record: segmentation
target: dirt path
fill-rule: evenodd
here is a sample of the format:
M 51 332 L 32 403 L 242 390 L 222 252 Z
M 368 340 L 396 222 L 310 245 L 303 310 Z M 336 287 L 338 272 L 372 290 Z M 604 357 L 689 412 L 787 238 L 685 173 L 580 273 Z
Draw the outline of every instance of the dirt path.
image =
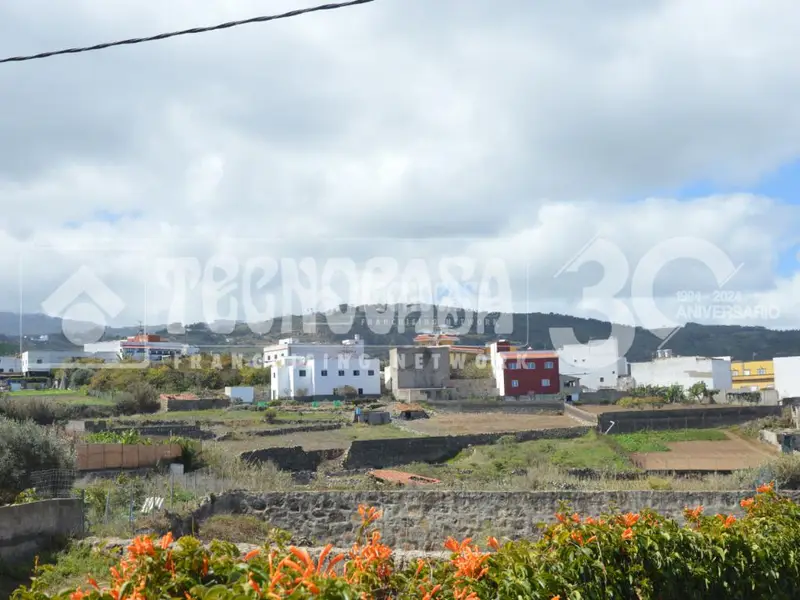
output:
M 771 445 L 752 439 L 730 430 L 726 430 L 725 433 L 729 439 L 736 440 L 742 442 L 757 452 L 768 458 L 773 458 L 781 453 L 779 449 Z

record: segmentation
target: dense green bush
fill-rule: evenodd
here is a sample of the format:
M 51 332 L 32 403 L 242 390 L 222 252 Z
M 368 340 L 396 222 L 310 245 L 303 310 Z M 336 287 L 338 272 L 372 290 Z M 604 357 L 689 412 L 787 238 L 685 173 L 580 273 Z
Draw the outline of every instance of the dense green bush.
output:
M 159 395 L 156 389 L 150 384 L 140 381 L 135 381 L 128 386 L 125 392 L 118 394 L 115 399 L 115 404 L 116 412 L 121 415 L 147 414 L 157 412 L 160 408 Z
M 12 420 L 21 421 L 31 420 L 40 425 L 49 425 L 64 418 L 64 412 L 61 406 L 48 398 L 16 396 L 7 396 L 0 398 L 0 415 Z
M 31 474 L 37 471 L 56 469 L 74 469 L 74 455 L 68 444 L 57 436 L 55 430 L 40 426 L 31 421 L 20 422 L 0 417 L 0 499 L 3 503 L 10 502 L 22 491 L 32 487 Z

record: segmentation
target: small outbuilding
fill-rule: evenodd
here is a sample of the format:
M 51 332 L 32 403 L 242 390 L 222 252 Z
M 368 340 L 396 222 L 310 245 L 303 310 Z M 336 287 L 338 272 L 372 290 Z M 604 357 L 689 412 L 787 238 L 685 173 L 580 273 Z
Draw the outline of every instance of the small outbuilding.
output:
M 398 417 L 404 420 L 412 420 L 429 418 L 429 416 L 423 407 L 417 404 L 398 404 L 395 409 L 397 411 Z

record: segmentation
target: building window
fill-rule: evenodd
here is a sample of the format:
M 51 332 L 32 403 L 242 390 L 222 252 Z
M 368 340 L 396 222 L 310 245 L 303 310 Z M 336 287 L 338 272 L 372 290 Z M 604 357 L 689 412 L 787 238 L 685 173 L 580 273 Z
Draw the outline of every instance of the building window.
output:
M 745 369 L 743 372 L 744 377 L 745 376 L 747 376 L 751 375 L 751 373 L 749 369 Z
M 526 368 L 531 369 L 535 369 L 536 365 L 536 363 L 532 361 L 528 361 L 526 364 Z
M 353 376 L 360 376 L 360 371 L 358 370 L 354 370 L 353 372 Z
M 344 376 L 345 373 L 344 370 L 339 370 L 338 373 L 339 376 Z
M 368 376 L 374 376 L 375 373 L 374 370 L 368 370 Z
M 41 359 L 37 359 L 36 362 L 38 364 L 42 364 L 42 359 L 40 358 Z
M 760 375 L 764 375 L 766 374 L 766 370 L 763 368 L 761 368 L 757 370 L 757 374 Z
M 306 370 L 301 369 L 300 371 L 299 369 L 299 377 L 306 377 Z
M 732 376 L 737 377 L 739 374 L 738 370 L 734 370 L 736 369 L 732 370 Z
M 0 368 L 0 373 L 3 373 L 4 371 L 4 369 Z
M 513 388 L 518 388 L 519 386 L 519 381 L 517 380 L 513 380 L 512 379 L 511 384 Z
M 548 379 L 542 379 L 541 384 L 542 382 L 542 386 L 546 386 L 544 387 L 550 386 L 550 380 Z
M 551 361 L 545 362 L 545 365 L 544 365 L 546 369 L 553 369 L 554 367 L 554 363 Z
M 363 388 L 358 388 L 357 392 L 359 396 L 363 395 L 364 391 L 363 393 Z
M 328 375 L 328 371 L 326 370 L 321 370 L 321 376 L 326 376 Z
M 600 377 L 599 380 L 601 383 L 604 382 L 604 377 Z

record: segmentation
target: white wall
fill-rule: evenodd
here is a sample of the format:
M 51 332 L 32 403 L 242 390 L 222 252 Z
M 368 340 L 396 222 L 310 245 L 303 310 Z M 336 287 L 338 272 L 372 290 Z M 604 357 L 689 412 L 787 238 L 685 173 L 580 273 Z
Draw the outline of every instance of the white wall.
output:
M 335 360 L 329 358 L 318 360 L 301 357 L 288 357 L 279 361 L 272 365 L 272 399 L 286 396 L 295 397 L 300 389 L 305 389 L 309 396 L 334 396 L 336 390 L 348 386 L 361 391 L 363 395 L 380 395 L 380 360 L 368 358 L 363 356 L 356 358 L 339 358 Z
M 800 356 L 794 356 L 790 357 L 778 357 L 773 359 L 774 376 L 775 388 L 781 398 L 800 397 Z
M 251 386 L 234 386 L 225 388 L 225 395 L 229 398 L 234 399 L 238 399 L 247 404 L 252 404 L 254 400 L 255 389 Z
M 612 337 L 605 340 L 594 340 L 585 344 L 567 345 L 555 350 L 559 356 L 559 369 L 561 374 L 570 375 L 579 378 L 581 386 L 591 390 L 596 390 L 602 388 L 616 388 L 618 377 L 627 375 L 627 360 L 619 355 L 618 341 Z
M 4 374 L 11 373 L 21 373 L 21 360 L 16 357 L 4 357 L 0 356 L 0 373 Z
M 86 356 L 85 352 L 77 351 L 25 351 L 21 357 L 21 369 L 24 373 L 33 372 L 48 372 L 56 369 L 63 368 L 64 364 L 75 358 L 82 358 Z
M 645 385 L 668 386 L 677 384 L 687 388 L 699 382 L 703 382 L 710 388 L 729 391 L 732 387 L 732 379 L 729 362 L 724 360 L 701 357 L 672 357 L 659 359 L 644 363 L 630 363 L 630 374 L 637 386 Z

